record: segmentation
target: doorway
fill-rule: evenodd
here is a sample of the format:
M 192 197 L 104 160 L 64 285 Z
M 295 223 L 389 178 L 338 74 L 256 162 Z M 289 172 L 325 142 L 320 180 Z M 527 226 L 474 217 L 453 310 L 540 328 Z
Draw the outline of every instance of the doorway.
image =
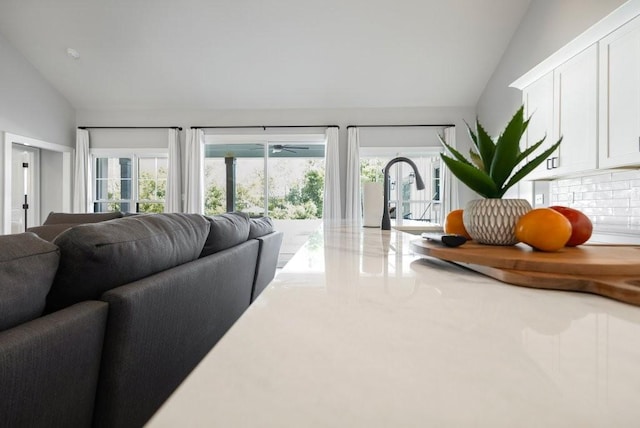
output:
M 2 169 L 0 176 L 0 234 L 21 233 L 27 228 L 40 225 L 42 220 L 52 211 L 59 212 L 71 212 L 72 178 L 72 160 L 73 148 L 11 133 L 0 133 L 0 155 L 0 162 Z M 28 208 L 23 208 L 26 193 Z
M 13 142 L 12 147 L 11 213 L 11 234 L 24 232 L 28 227 L 40 225 L 40 150 L 36 148 L 26 146 Z

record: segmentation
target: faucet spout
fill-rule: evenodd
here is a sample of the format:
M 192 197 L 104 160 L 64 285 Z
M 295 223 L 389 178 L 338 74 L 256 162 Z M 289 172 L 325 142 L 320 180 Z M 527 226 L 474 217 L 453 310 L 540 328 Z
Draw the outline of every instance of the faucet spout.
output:
M 396 157 L 387 163 L 384 169 L 384 196 L 383 213 L 381 227 L 382 230 L 391 230 L 391 225 L 389 211 L 389 189 L 388 176 L 390 167 L 396 163 L 401 162 L 408 163 L 413 169 L 415 176 L 417 190 L 423 190 L 425 187 L 424 181 L 418 171 L 416 164 L 411 160 L 405 157 Z

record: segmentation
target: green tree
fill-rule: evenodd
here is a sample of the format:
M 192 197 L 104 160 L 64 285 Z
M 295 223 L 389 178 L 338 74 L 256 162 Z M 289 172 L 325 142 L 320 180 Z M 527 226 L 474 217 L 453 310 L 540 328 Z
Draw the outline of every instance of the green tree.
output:
M 225 208 L 223 205 L 223 196 L 224 194 L 222 190 L 214 184 L 208 186 L 205 192 L 205 215 L 211 215 L 220 214 L 225 212 Z
M 164 211 L 164 203 L 154 202 L 155 201 L 164 201 L 166 194 L 166 179 L 158 179 L 148 172 L 142 172 L 139 177 L 138 182 L 138 211 L 148 213 L 160 213 Z M 158 168 L 158 176 L 162 177 L 166 177 L 166 169 L 162 168 Z
M 360 167 L 361 182 L 384 182 L 383 170 L 386 162 L 384 160 L 376 158 L 366 159 L 361 160 Z

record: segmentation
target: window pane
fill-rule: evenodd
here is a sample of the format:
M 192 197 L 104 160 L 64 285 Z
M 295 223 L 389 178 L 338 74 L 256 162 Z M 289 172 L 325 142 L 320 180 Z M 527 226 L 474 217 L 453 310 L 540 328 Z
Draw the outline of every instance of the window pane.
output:
M 164 201 L 166 192 L 166 178 L 167 158 L 148 157 L 138 159 L 138 201 L 153 201 L 155 202 Z M 157 206 L 148 209 L 157 210 Z M 163 212 L 161 211 L 150 211 L 153 212 Z
M 164 203 L 150 203 L 152 202 L 146 203 L 141 202 L 137 204 L 137 212 L 144 213 L 160 213 L 164 212 Z
M 132 182 L 132 162 L 131 158 L 96 158 L 96 186 L 95 191 L 96 199 L 101 201 L 126 200 L 131 198 Z
M 270 150 L 269 167 L 269 215 L 275 219 L 317 219 L 322 217 L 323 207 L 324 179 L 324 159 L 320 158 L 290 157 L 277 158 L 272 156 Z

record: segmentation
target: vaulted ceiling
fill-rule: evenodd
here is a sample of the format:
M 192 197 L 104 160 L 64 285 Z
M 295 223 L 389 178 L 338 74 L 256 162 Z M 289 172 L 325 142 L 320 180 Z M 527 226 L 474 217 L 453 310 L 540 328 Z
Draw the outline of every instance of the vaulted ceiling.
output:
M 14 46 L 78 109 L 220 109 L 474 106 L 500 59 L 531 0 L 135 0 L 1 0 L 0 5 L 0 33 Z M 81 56 L 75 60 L 66 53 L 68 48 L 75 49 Z

